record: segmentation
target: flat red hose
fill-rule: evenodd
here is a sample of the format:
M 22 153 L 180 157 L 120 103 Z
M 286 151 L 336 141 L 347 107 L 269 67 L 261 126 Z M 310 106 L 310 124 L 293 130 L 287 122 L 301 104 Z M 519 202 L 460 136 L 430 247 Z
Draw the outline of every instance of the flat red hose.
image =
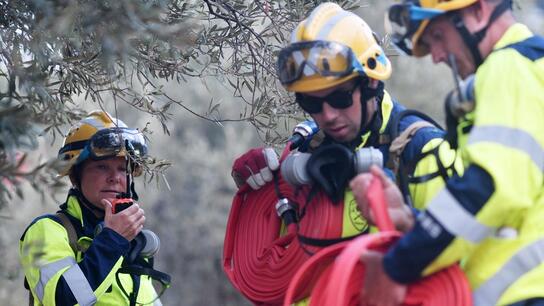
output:
M 223 252 L 223 268 L 231 283 L 246 297 L 254 303 L 260 305 L 282 305 L 290 280 L 296 272 L 310 257 L 302 248 L 297 238 L 296 225 L 292 223 L 287 229 L 287 233 L 280 237 L 282 220 L 277 216 L 275 205 L 278 201 L 273 182 L 256 191 L 250 189 L 246 187 L 241 188 L 234 197 L 226 229 Z M 305 215 L 298 224 L 300 235 L 320 239 L 331 239 L 341 237 L 343 214 L 343 205 L 333 205 L 324 194 L 318 193 L 311 202 L 307 204 Z M 303 189 L 295 196 L 293 188 L 280 178 L 278 185 L 280 193 L 291 202 L 299 204 L 299 211 L 305 204 L 309 189 Z M 298 300 L 309 295 L 311 283 L 299 286 L 299 292 L 293 297 Z M 304 245 L 305 249 L 315 253 L 323 248 Z M 307 273 L 317 278 L 319 270 Z
M 367 250 L 375 250 L 383 253 L 400 238 L 401 234 L 392 230 L 392 223 L 386 211 L 381 182 L 375 178 L 368 191 L 369 201 L 381 232 L 360 237 L 348 242 L 326 248 L 304 264 L 293 278 L 289 286 L 284 303 L 285 306 L 290 305 L 296 300 L 297 292 L 302 284 L 307 283 L 306 274 L 318 268 L 322 273 L 318 280 L 312 282 L 310 306 L 347 305 L 357 305 L 362 306 L 359 299 L 364 280 L 364 265 L 360 260 L 361 253 Z M 470 289 L 464 274 L 456 264 L 409 285 L 406 297 L 402 305 L 447 306 L 472 306 L 472 299 Z

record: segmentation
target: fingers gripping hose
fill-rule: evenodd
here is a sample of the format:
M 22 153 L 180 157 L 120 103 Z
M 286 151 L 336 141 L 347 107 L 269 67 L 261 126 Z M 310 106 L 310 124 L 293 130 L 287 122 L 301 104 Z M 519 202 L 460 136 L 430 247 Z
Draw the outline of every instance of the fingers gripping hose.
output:
M 223 268 L 231 283 L 245 296 L 255 304 L 266 305 L 281 305 L 290 280 L 295 273 L 310 256 L 303 250 L 297 237 L 297 224 L 288 225 L 286 235 L 280 236 L 281 226 L 281 220 L 277 215 L 275 205 L 279 200 L 274 189 L 274 184 L 268 184 L 260 189 L 255 191 L 242 187 L 234 197 L 227 225 L 223 253 Z M 332 205 L 326 196 L 319 194 L 307 204 L 306 197 L 309 191 L 305 189 L 295 195 L 292 188 L 280 178 L 278 185 L 279 192 L 292 203 L 298 203 L 300 209 L 307 205 L 305 216 L 298 222 L 298 234 L 323 239 L 337 238 L 341 236 L 342 229 L 343 205 Z M 298 299 L 305 297 L 304 293 L 309 293 L 309 286 L 301 285 L 299 293 L 293 298 Z M 321 249 L 305 245 L 304 248 L 314 252 Z M 308 272 L 311 278 L 312 272 Z
M 318 269 L 321 273 L 319 280 L 311 282 L 311 294 L 310 305 L 317 305 L 321 306 L 330 305 L 354 305 L 367 306 L 359 304 L 359 296 L 363 287 L 364 265 L 360 260 L 361 253 L 365 250 L 372 250 L 384 252 L 400 238 L 401 234 L 393 230 L 393 226 L 385 208 L 381 183 L 378 179 L 374 179 L 368 191 L 369 201 L 373 210 L 380 233 L 363 236 L 348 242 L 332 246 L 321 251 L 303 265 L 293 278 L 289 286 L 284 303 L 285 306 L 290 305 L 295 301 L 299 291 L 307 280 L 307 274 Z M 402 305 L 447 306 L 465 306 L 472 305 L 472 300 L 468 283 L 460 268 L 454 265 L 410 285 L 405 299 Z

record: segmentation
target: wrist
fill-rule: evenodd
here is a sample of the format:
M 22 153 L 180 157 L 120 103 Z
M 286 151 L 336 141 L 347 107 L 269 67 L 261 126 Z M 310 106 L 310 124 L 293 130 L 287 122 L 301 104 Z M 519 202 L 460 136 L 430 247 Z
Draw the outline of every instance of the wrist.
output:
M 414 215 L 411 208 L 406 205 L 403 205 L 403 209 L 404 217 L 402 218 L 400 223 L 398 227 L 398 230 L 404 233 L 408 232 L 409 231 L 413 228 L 415 220 Z

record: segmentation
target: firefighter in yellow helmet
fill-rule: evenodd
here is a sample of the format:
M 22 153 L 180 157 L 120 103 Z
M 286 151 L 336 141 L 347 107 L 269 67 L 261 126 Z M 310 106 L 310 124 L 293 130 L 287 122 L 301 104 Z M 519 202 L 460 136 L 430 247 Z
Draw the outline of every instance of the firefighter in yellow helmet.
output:
M 365 261 L 377 269 L 367 270 L 366 279 L 373 279 L 374 290 L 368 287 L 364 291 L 363 302 L 375 305 L 391 305 L 402 301 L 402 283 L 408 283 L 460 260 L 473 290 L 474 306 L 503 305 L 544 305 L 544 194 L 544 133 L 544 38 L 535 35 L 524 25 L 516 21 L 511 10 L 512 1 L 503 0 L 461 0 L 441 1 L 433 0 L 405 1 L 389 8 L 388 17 L 397 47 L 417 57 L 431 54 L 433 61 L 447 63 L 462 81 L 452 97 L 469 98 L 453 102 L 467 106 L 462 112 L 453 112 L 448 101 L 449 116 L 455 123 L 451 132 L 455 137 L 465 168 L 463 176 L 455 175 L 448 180 L 446 185 L 418 216 L 413 227 L 385 256 L 369 253 L 365 254 Z M 357 177 L 357 186 L 366 186 L 369 176 Z M 392 207 L 399 204 L 390 199 Z
M 400 180 L 406 201 L 412 199 L 414 207 L 420 207 L 443 186 L 444 178 L 453 172 L 455 154 L 443 140 L 445 132 L 437 127 L 431 119 L 423 114 L 408 110 L 392 98 L 384 88 L 384 81 L 390 77 L 392 70 L 391 64 L 374 33 L 364 20 L 334 3 L 323 3 L 314 9 L 309 16 L 298 25 L 292 33 L 290 42 L 278 55 L 277 68 L 279 80 L 288 91 L 295 93 L 296 102 L 315 122 L 325 137 L 320 143 L 313 142 L 308 150 L 314 155 L 333 145 L 343 146 L 352 152 L 365 148 L 374 147 L 382 153 L 384 162 L 399 157 L 401 166 L 398 172 L 393 163 L 387 163 L 387 174 L 394 178 L 396 173 L 409 175 Z M 281 166 L 271 148 L 255 148 L 244 154 L 234 162 L 232 172 L 238 187 L 248 183 L 255 190 L 272 181 L 272 173 Z M 347 184 L 349 177 L 344 185 L 337 186 L 337 194 L 327 193 L 334 203 L 339 198 L 344 210 L 344 219 L 342 225 L 342 238 L 368 232 L 369 228 L 366 220 L 362 218 Z M 399 136 L 406 140 L 399 150 L 392 151 L 392 140 Z M 410 212 L 409 206 L 402 206 L 405 211 Z M 401 219 L 396 226 L 404 227 Z
M 70 129 L 57 156 L 66 166 L 60 172 L 61 176 L 68 175 L 73 185 L 68 194 L 67 200 L 56 214 L 44 215 L 34 219 L 22 235 L 20 242 L 20 259 L 25 275 L 25 284 L 35 305 L 133 305 L 144 303 L 151 305 L 161 305 L 157 293 L 152 285 L 152 279 L 157 279 L 166 285 L 169 281 L 169 276 L 153 269 L 150 251 L 144 255 L 142 251 L 149 237 L 154 238 L 152 233 L 143 235 L 142 229 L 145 219 L 144 212 L 137 203 L 128 206 L 137 199 L 131 177 L 141 173 L 139 161 L 147 155 L 147 146 L 143 135 L 137 130 L 128 128 L 122 121 L 112 117 L 104 111 L 94 111 Z M 119 212 L 112 211 L 112 204 L 122 194 L 128 207 Z M 141 270 L 138 274 L 135 267 Z
M 313 10 L 310 15 L 295 28 L 291 35 L 291 41 L 278 55 L 277 67 L 279 80 L 287 90 L 295 93 L 295 99 L 298 104 L 315 122 L 325 138 L 319 145 L 335 143 L 340 144 L 354 151 L 364 147 L 374 147 L 380 149 L 384 156 L 384 162 L 388 160 L 391 141 L 397 136 L 410 129 L 414 134 L 407 146 L 396 152 L 406 166 L 410 175 L 419 176 L 430 175 L 423 179 L 410 179 L 411 188 L 426 186 L 417 192 L 416 207 L 428 197 L 429 193 L 423 191 L 430 185 L 440 184 L 441 176 L 451 172 L 453 158 L 449 149 L 441 146 L 440 151 L 444 158 L 440 166 L 444 171 L 438 174 L 436 157 L 430 152 L 442 142 L 444 133 L 429 117 L 419 113 L 415 115 L 393 99 L 384 88 L 384 81 L 390 77 L 392 69 L 391 65 L 375 34 L 363 19 L 351 12 L 343 10 L 340 6 L 334 3 L 323 3 Z M 258 189 L 273 179 L 271 173 L 279 168 L 276 155 L 268 148 L 256 148 L 245 153 L 234 162 L 232 174 L 237 185 L 249 184 L 253 189 Z M 413 130 L 412 124 L 423 121 L 428 124 L 423 123 Z M 393 168 L 388 173 L 393 176 Z

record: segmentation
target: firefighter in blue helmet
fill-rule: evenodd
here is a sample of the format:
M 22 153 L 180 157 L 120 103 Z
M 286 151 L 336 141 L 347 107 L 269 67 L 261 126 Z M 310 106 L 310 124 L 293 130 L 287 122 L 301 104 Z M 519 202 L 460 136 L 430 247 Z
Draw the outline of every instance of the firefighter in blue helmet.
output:
M 407 53 L 417 57 L 430 54 L 435 63 L 445 62 L 453 69 L 460 85 L 447 100 L 448 119 L 452 124 L 448 132 L 459 149 L 465 168 L 463 176 L 454 175 L 416 218 L 405 215 L 414 222 L 410 230 L 384 255 L 368 252 L 362 258 L 367 264 L 378 268 L 366 270 L 366 279 L 374 280 L 363 291 L 363 302 L 374 305 L 394 305 L 401 302 L 405 291 L 402 284 L 406 284 L 460 260 L 471 286 L 475 306 L 502 305 L 544 305 L 544 192 L 544 133 L 544 38 L 535 35 L 524 25 L 515 21 L 511 9 L 512 2 L 507 0 L 433 0 L 411 1 L 406 0 L 389 8 L 388 19 L 392 26 L 394 42 Z M 371 177 L 362 174 L 352 182 L 360 206 L 366 206 L 364 191 Z M 398 195 L 388 199 L 392 208 L 400 206 Z M 471 93 L 466 95 L 461 88 L 469 88 Z M 379 169 L 373 169 L 376 174 L 382 173 Z M 471 98 L 464 101 L 458 97 Z
M 94 111 L 71 128 L 57 157 L 65 166 L 59 175 L 68 175 L 73 186 L 70 190 L 66 201 L 55 215 L 46 215 L 36 218 L 23 233 L 20 242 L 20 259 L 25 275 L 25 284 L 30 291 L 30 297 L 34 305 L 134 305 L 138 304 L 161 305 L 158 295 L 152 284 L 152 279 L 157 279 L 167 287 L 170 277 L 152 268 L 152 258 L 144 258 L 140 252 L 145 241 L 141 234 L 145 219 L 144 211 L 137 202 L 117 213 L 112 213 L 112 203 L 121 194 L 134 194 L 134 188 L 130 181 L 132 177 L 141 174 L 141 165 L 137 162 L 147 154 L 147 146 L 142 134 L 136 130 L 128 128 L 123 122 L 102 111 Z M 138 198 L 134 195 L 130 202 Z

